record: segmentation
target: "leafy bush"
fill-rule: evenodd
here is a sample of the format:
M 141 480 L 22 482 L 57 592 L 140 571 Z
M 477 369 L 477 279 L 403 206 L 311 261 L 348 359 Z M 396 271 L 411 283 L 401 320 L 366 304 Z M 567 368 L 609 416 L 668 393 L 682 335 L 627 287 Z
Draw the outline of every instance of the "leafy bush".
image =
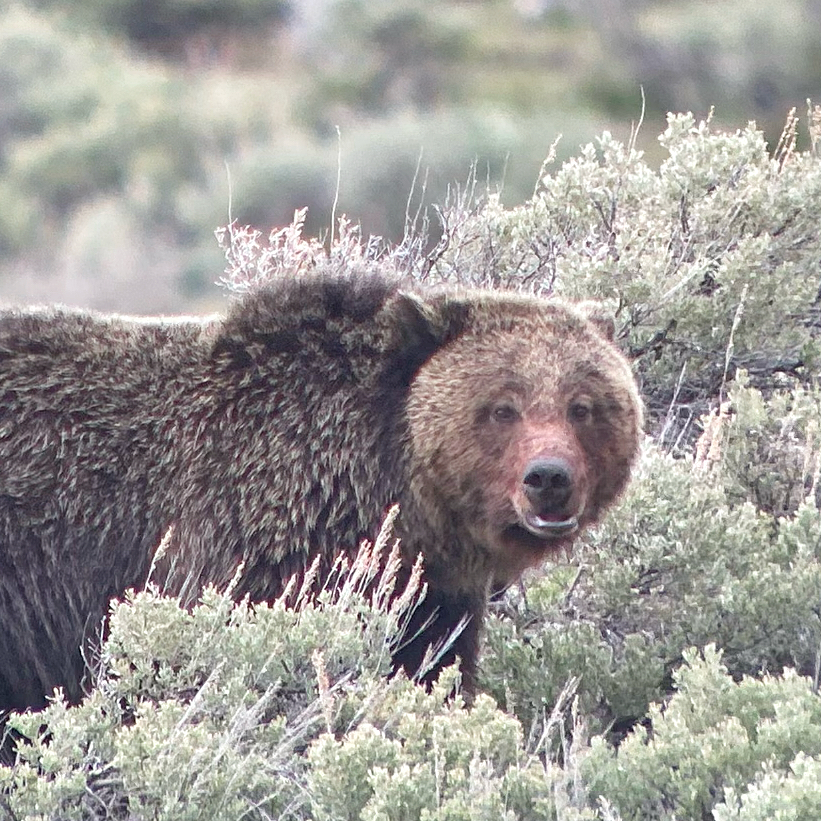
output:
M 190 613 L 155 591 L 129 595 L 111 608 L 110 632 L 98 659 L 96 688 L 80 706 L 68 708 L 60 695 L 41 713 L 11 716 L 9 726 L 20 735 L 14 767 L 0 767 L 0 806 L 11 818 L 87 819 L 91 818 L 212 819 L 328 818 L 445 819 L 551 818 L 552 791 L 565 778 L 559 769 L 524 751 L 520 724 L 483 695 L 469 712 L 453 691 L 459 680 L 454 670 L 445 674 L 430 694 L 404 679 L 386 680 L 389 641 L 418 592 L 413 583 L 390 605 L 391 563 L 376 584 L 376 593 L 365 596 L 376 564 L 365 547 L 341 587 L 328 588 L 315 602 L 300 592 L 294 606 L 285 606 L 291 590 L 278 601 L 253 608 L 209 589 Z
M 594 738 L 582 765 L 592 795 L 605 797 L 625 821 L 638 821 L 649 818 L 701 821 L 715 807 L 717 819 L 739 818 L 738 812 L 760 812 L 763 803 L 777 810 L 771 817 L 816 818 L 820 791 L 818 782 L 811 786 L 808 794 L 798 794 L 793 787 L 821 765 L 821 700 L 808 681 L 788 672 L 781 678 L 744 679 L 736 684 L 721 663 L 721 654 L 711 645 L 706 646 L 702 660 L 694 650 L 685 652 L 685 664 L 674 674 L 676 693 L 663 707 L 653 706 L 648 715 L 653 729 L 633 732 L 615 751 L 601 738 Z M 771 794 L 762 802 L 761 785 L 765 782 L 778 790 L 778 798 Z

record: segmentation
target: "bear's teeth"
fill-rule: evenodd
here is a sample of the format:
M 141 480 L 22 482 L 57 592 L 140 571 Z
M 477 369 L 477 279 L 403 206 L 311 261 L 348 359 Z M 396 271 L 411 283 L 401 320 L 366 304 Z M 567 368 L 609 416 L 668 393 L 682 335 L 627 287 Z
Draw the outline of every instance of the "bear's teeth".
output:
M 561 521 L 547 520 L 542 518 L 535 514 L 530 514 L 524 517 L 524 523 L 527 529 L 534 535 L 541 537 L 548 537 L 564 535 L 571 533 L 578 528 L 578 520 L 575 516 Z

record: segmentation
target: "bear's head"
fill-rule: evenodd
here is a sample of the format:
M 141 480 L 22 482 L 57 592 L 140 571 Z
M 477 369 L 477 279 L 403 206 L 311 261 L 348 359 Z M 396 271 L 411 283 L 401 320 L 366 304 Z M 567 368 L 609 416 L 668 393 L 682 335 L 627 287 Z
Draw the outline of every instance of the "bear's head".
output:
M 459 574 L 472 583 L 485 574 L 495 588 L 512 583 L 524 571 L 569 544 L 581 529 L 596 521 L 624 488 L 639 447 L 642 423 L 641 405 L 630 366 L 611 340 L 612 324 L 589 309 L 514 294 L 466 292 L 460 296 L 443 296 L 426 307 L 444 342 L 422 366 L 411 383 L 407 414 L 411 444 L 413 499 L 448 537 L 440 555 L 425 556 L 434 573 L 452 575 L 449 584 L 458 583 Z

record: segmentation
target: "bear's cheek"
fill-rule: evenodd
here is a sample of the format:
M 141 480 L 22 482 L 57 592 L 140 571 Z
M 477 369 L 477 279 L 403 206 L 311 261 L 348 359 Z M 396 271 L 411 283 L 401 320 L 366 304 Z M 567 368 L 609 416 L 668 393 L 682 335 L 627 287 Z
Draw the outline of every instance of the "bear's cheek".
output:
M 499 467 L 502 463 L 503 447 L 494 452 L 483 448 L 481 442 L 471 441 L 468 436 L 460 440 L 463 446 L 456 448 L 441 448 L 428 476 L 429 486 L 434 489 L 445 505 L 472 534 L 474 539 L 481 543 L 485 541 L 485 532 L 488 521 L 492 518 L 489 514 L 489 502 L 495 495 L 493 484 L 497 479 Z
M 620 494 L 627 482 L 639 443 L 639 431 L 633 419 L 624 420 L 617 417 L 608 422 L 580 432 L 580 443 L 586 454 L 587 461 L 594 480 L 591 484 L 588 512 L 590 523 L 598 521 L 602 513 Z

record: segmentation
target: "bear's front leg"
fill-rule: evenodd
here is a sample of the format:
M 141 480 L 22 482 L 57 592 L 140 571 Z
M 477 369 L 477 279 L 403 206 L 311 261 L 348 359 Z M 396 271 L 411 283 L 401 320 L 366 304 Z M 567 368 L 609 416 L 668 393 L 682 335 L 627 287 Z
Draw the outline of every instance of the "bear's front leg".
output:
M 484 600 L 477 597 L 449 594 L 434 588 L 429 590 L 413 611 L 406 626 L 397 640 L 392 657 L 394 673 L 402 669 L 411 678 L 423 683 L 430 690 L 442 669 L 453 664 L 459 658 L 462 679 L 461 690 L 469 702 L 476 686 L 476 661 L 478 654 L 480 628 L 483 618 Z

